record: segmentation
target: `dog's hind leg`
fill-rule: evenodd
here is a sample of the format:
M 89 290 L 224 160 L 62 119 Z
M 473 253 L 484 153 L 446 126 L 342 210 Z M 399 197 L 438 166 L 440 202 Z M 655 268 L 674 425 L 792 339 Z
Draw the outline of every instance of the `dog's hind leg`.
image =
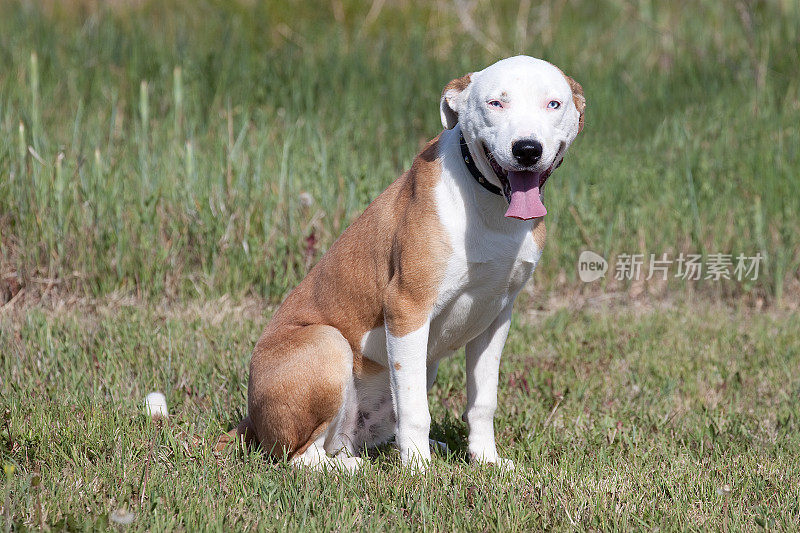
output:
M 249 418 L 263 449 L 276 458 L 287 457 L 295 464 L 311 466 L 325 465 L 332 459 L 326 454 L 351 455 L 353 451 L 351 440 L 356 408 L 352 368 L 353 354 L 349 344 L 337 329 L 322 325 L 311 325 L 278 332 L 261 339 L 256 347 L 251 364 L 248 397 Z
M 352 376 L 344 392 L 341 406 L 337 414 L 330 423 L 319 427 L 311 439 L 312 441 L 302 453 L 298 452 L 292 460 L 295 465 L 320 469 L 329 467 L 351 472 L 356 471 L 360 466 L 363 459 L 354 456 L 355 450 L 353 439 L 357 416 L 357 403 Z
M 356 408 L 355 393 L 351 377 L 344 394 L 342 404 L 338 413 L 330 423 L 324 426 L 320 426 L 312 437 L 312 443 L 301 453 L 296 454 L 292 460 L 292 464 L 318 469 L 331 467 L 345 471 L 354 472 L 361 466 L 362 458 L 354 456 L 355 448 L 352 441 L 355 430 Z

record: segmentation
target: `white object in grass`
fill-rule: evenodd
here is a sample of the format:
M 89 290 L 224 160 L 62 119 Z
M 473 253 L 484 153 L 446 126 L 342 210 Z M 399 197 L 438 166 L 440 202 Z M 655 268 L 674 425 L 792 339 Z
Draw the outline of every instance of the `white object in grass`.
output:
M 147 414 L 154 418 L 163 417 L 168 417 L 168 409 L 165 396 L 160 392 L 150 392 L 145 399 L 145 410 Z

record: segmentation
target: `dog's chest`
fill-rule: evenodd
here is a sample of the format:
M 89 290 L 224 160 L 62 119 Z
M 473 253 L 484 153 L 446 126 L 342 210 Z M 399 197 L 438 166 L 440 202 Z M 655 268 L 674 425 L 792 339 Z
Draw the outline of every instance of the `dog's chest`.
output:
M 494 227 L 487 226 L 480 217 L 466 213 L 470 206 L 440 194 L 440 215 L 449 235 L 452 251 L 432 314 L 429 341 L 429 358 L 444 355 L 459 348 L 489 327 L 505 306 L 512 304 L 516 295 L 531 275 L 541 254 L 530 230 L 530 224 L 502 220 Z
M 512 304 L 514 299 L 533 271 L 541 253 L 529 232 L 525 237 L 515 239 L 501 235 L 486 235 L 487 239 L 466 247 L 457 232 L 451 235 L 452 254 L 448 260 L 446 272 L 440 285 L 435 305 L 431 312 L 427 356 L 428 360 L 433 362 L 449 355 L 486 330 L 506 306 Z M 385 329 L 380 327 L 367 332 L 362 340 L 362 353 L 367 358 L 385 365 L 388 364 Z

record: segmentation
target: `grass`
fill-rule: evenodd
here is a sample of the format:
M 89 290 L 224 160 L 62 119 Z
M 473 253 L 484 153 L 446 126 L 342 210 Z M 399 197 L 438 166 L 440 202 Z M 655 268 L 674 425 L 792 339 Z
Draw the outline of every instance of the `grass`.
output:
M 513 473 L 471 466 L 465 460 L 465 426 L 459 419 L 465 402 L 463 352 L 443 365 L 431 395 L 433 436 L 450 444 L 452 455 L 436 457 L 429 472 L 417 480 L 404 473 L 394 450 L 386 447 L 352 478 L 334 473 L 311 475 L 233 449 L 216 456 L 211 449 L 220 433 L 239 421 L 244 405 L 248 354 L 269 313 L 258 306 L 234 306 L 224 300 L 178 307 L 101 305 L 22 309 L 0 320 L 0 351 L 4 354 L 0 394 L 8 411 L 0 437 L 0 462 L 15 467 L 4 482 L 3 520 L 21 530 L 44 523 L 74 529 L 107 527 L 111 513 L 120 508 L 135 513 L 132 529 L 264 529 L 466 530 L 613 529 L 711 530 L 794 529 L 800 525 L 800 406 L 800 349 L 795 338 L 800 322 L 796 314 L 768 315 L 704 305 L 638 312 L 622 309 L 557 310 L 517 316 L 502 368 L 497 429 L 499 448 L 519 466 Z M 165 391 L 172 414 L 162 425 L 143 416 L 142 400 L 149 390 Z
M 715 2 L 642 3 L 551 0 L 542 4 L 478 2 L 460 15 L 452 3 L 334 1 L 317 3 L 132 2 L 115 4 L 6 2 L 0 26 L 0 255 L 4 282 L 40 292 L 50 280 L 71 293 L 100 296 L 116 291 L 151 297 L 263 296 L 277 303 L 366 204 L 408 166 L 423 141 L 440 132 L 437 97 L 447 80 L 519 51 L 552 60 L 584 85 L 588 101 L 587 126 L 548 190 L 548 250 L 537 272 L 537 284 L 546 290 L 578 287 L 575 264 L 580 250 L 590 248 L 612 259 L 622 253 L 761 253 L 767 258 L 759 280 L 751 283 L 672 283 L 671 290 L 699 290 L 708 296 L 777 303 L 798 294 L 800 207 L 800 134 L 796 126 L 800 117 L 800 10 L 794 2 L 740 2 L 733 7 Z M 610 279 L 602 290 L 623 291 L 630 287 Z
M 800 9 L 794 1 L 680 2 L 549 0 L 542 2 L 433 2 L 333 0 L 329 2 L 5 1 L 0 19 L 0 427 L 0 521 L 7 530 L 125 528 L 114 521 L 133 515 L 129 530 L 293 529 L 534 530 L 544 529 L 793 530 L 800 528 L 800 345 L 797 341 L 800 268 Z M 431 395 L 433 436 L 450 444 L 452 454 L 437 456 L 423 478 L 408 477 L 391 447 L 382 448 L 355 477 L 299 472 L 254 453 L 211 451 L 219 435 L 243 416 L 248 356 L 271 311 L 370 200 L 407 167 L 423 142 L 439 133 L 438 96 L 446 81 L 516 52 L 550 59 L 583 84 L 588 102 L 586 127 L 548 187 L 548 242 L 542 261 L 518 305 L 502 368 L 497 433 L 500 450 L 519 465 L 512 473 L 471 466 L 465 460 L 463 353 L 443 364 Z M 757 281 L 642 283 L 605 279 L 586 286 L 577 280 L 576 257 L 587 248 L 613 260 L 622 254 L 731 253 L 766 257 Z M 165 392 L 172 415 L 156 423 L 142 415 L 142 400 L 151 389 Z M 576 302 L 617 300 L 635 305 L 579 306 Z M 661 300 L 643 309 L 641 296 Z

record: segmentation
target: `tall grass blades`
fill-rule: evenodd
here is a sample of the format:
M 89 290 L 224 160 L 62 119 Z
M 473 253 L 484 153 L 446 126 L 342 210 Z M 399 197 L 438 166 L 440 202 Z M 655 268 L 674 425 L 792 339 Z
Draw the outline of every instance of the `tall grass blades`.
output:
M 30 279 L 45 269 L 63 289 L 93 295 L 121 289 L 145 296 L 257 294 L 278 302 L 362 209 L 407 167 L 424 141 L 439 133 L 438 97 L 446 81 L 517 52 L 550 59 L 583 84 L 588 102 L 586 126 L 548 186 L 548 244 L 534 281 L 540 289 L 579 289 L 575 263 L 581 250 L 590 246 L 610 260 L 622 254 L 764 253 L 766 272 L 750 283 L 727 280 L 699 285 L 671 278 L 666 288 L 776 302 L 800 295 L 798 236 L 800 232 L 800 130 L 800 44 L 797 39 L 800 13 L 793 2 L 614 3 L 599 5 L 587 0 L 508 3 L 479 0 L 454 9 L 451 3 L 312 2 L 299 4 L 275 0 L 263 3 L 140 3 L 36 5 L 6 1 L 0 23 L 0 230 L 5 248 L 0 269 Z M 625 291 L 629 287 L 609 277 L 585 290 Z

